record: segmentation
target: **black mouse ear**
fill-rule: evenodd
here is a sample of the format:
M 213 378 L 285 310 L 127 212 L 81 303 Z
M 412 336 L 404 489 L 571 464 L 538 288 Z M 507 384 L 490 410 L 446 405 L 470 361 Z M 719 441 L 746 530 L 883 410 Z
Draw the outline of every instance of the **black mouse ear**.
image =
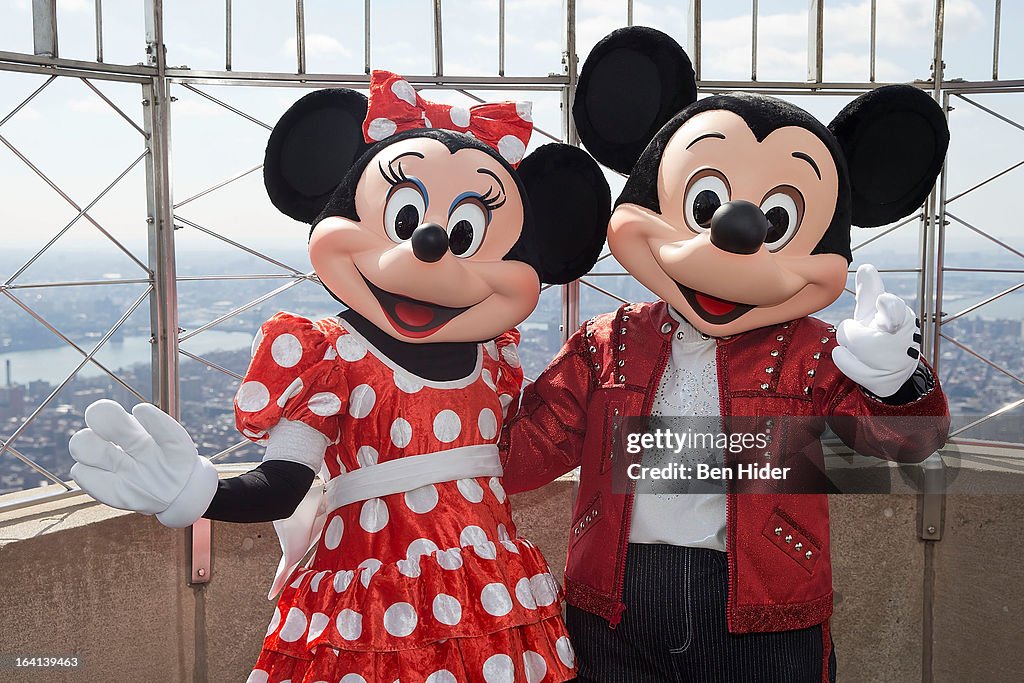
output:
M 268 141 L 264 164 L 264 182 L 271 201 L 281 212 L 299 221 L 311 224 L 320 213 L 333 191 L 353 164 L 368 147 L 363 138 L 362 125 L 367 109 L 367 98 L 360 93 L 349 89 L 326 89 L 313 92 L 301 98 L 288 109 L 275 126 Z
M 581 141 L 596 159 L 614 170 L 627 174 L 653 137 L 669 119 L 697 99 L 695 75 L 689 58 L 676 41 L 665 33 L 646 27 L 635 26 L 616 30 L 598 42 L 585 61 L 579 76 L 573 109 L 573 115 Z
M 863 227 L 873 227 L 887 224 L 909 215 L 925 201 L 942 167 L 949 141 L 948 124 L 940 105 L 921 89 L 907 85 L 893 85 L 878 88 L 858 97 L 841 111 L 829 126 L 843 150 L 850 178 L 852 205 L 852 224 Z
M 584 151 L 576 147 L 559 143 L 543 145 L 520 162 L 517 172 L 526 193 L 532 216 L 532 231 L 520 238 L 519 247 L 525 250 L 524 259 L 538 267 L 541 281 L 548 284 L 565 284 L 587 273 L 594 265 L 604 245 L 611 208 L 610 190 L 606 178 L 597 163 Z

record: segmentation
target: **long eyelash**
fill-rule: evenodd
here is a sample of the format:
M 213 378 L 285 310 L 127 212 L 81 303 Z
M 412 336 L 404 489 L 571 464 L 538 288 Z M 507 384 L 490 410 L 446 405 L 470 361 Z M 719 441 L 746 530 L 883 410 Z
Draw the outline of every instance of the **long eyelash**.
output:
M 494 186 L 491 186 L 484 195 L 478 198 L 481 203 L 490 211 L 494 211 L 504 205 L 506 198 L 504 194 L 499 191 L 495 192 Z
M 381 161 L 379 163 L 379 170 L 382 176 L 390 185 L 395 186 L 404 182 L 411 182 L 405 174 L 400 161 L 397 164 L 397 172 L 390 161 L 386 168 Z

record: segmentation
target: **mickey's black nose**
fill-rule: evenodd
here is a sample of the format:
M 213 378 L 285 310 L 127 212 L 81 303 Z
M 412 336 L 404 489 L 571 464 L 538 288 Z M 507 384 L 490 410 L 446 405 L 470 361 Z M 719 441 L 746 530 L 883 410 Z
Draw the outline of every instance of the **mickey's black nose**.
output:
M 712 243 L 722 250 L 737 254 L 755 254 L 764 242 L 768 228 L 767 218 L 758 206 L 750 202 L 742 200 L 734 200 L 722 204 L 712 216 L 710 232 Z
M 411 238 L 412 248 L 415 255 L 419 260 L 430 263 L 439 261 L 447 251 L 449 246 L 448 234 L 441 226 L 431 223 L 425 223 L 417 227 L 412 234 Z

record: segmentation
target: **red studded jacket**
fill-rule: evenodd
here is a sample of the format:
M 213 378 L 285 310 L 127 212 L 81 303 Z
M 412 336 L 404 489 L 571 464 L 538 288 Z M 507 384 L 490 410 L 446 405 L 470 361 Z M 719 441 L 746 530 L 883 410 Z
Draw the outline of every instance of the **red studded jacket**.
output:
M 633 498 L 632 487 L 613 491 L 613 465 L 621 450 L 612 449 L 617 416 L 647 416 L 670 354 L 671 341 L 677 325 L 662 302 L 629 305 L 583 324 L 538 379 L 524 390 L 520 410 L 503 431 L 504 485 L 510 493 L 538 487 L 579 466 L 580 482 L 573 517 L 565 576 L 567 602 L 617 623 L 624 608 L 621 598 Z M 803 462 L 823 463 L 819 437 L 828 425 L 846 443 L 862 454 L 906 462 L 919 462 L 945 443 L 949 423 L 947 402 L 937 382 L 923 397 L 907 405 L 892 406 L 870 396 L 837 369 L 830 356 L 836 343 L 834 327 L 810 317 L 721 339 L 716 346 L 722 416 L 750 416 L 762 427 L 783 416 L 799 416 L 817 430 L 802 447 Z M 820 493 L 737 493 L 731 486 L 727 495 L 728 622 L 731 633 L 799 629 L 827 622 L 833 607 L 827 495 Z M 781 433 L 761 451 L 747 451 L 733 460 L 776 464 L 786 458 L 786 435 Z

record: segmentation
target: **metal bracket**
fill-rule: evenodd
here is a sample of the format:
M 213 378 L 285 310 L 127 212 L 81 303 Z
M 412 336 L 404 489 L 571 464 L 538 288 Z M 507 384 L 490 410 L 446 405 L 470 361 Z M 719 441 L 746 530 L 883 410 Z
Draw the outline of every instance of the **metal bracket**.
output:
M 188 541 L 190 561 L 190 575 L 188 581 L 188 585 L 204 584 L 209 582 L 211 574 L 211 562 L 212 558 L 211 547 L 211 521 L 207 519 L 199 519 L 188 531 Z
M 938 541 L 942 539 L 944 519 L 946 467 L 938 453 L 934 453 L 921 463 L 922 473 L 923 490 L 919 497 L 919 539 L 931 541 Z

